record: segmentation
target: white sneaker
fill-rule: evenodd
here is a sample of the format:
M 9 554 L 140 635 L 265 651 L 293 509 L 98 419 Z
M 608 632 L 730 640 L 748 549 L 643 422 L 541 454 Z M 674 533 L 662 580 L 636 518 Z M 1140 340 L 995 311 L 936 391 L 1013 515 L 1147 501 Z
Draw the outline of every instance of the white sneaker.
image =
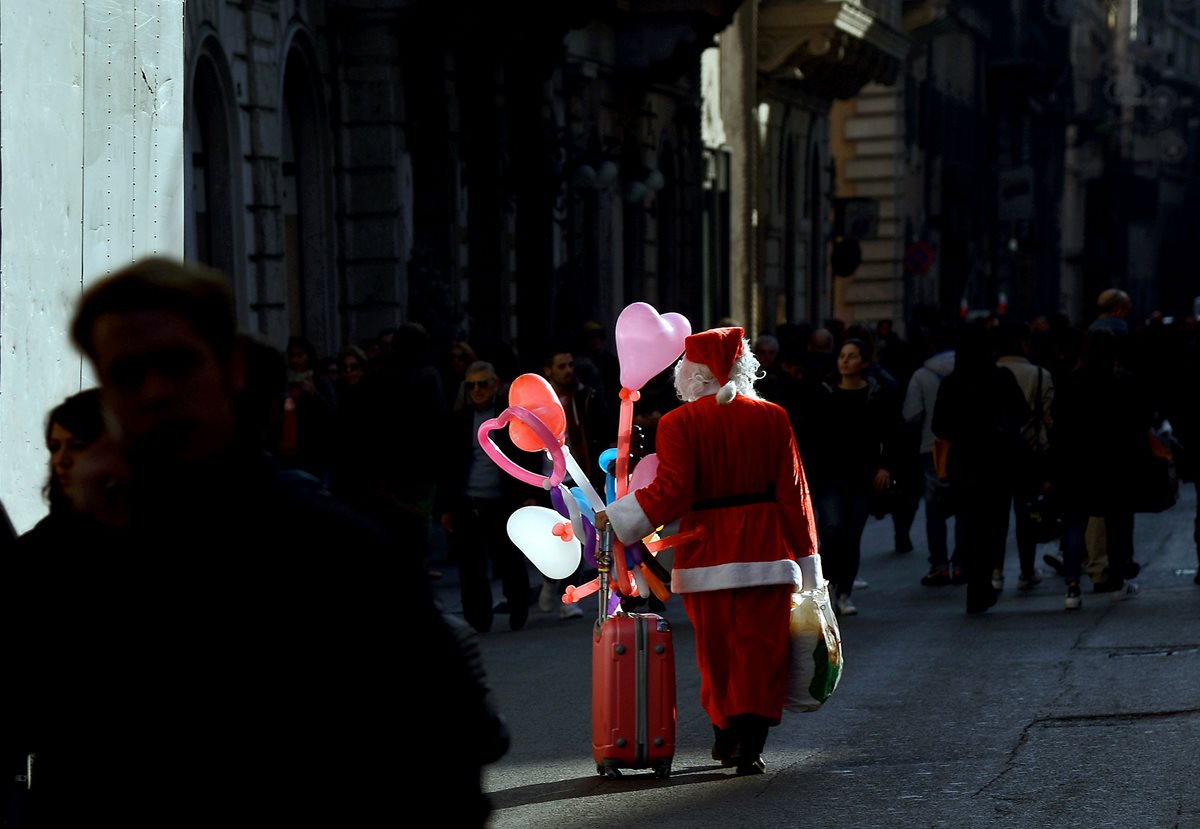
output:
M 1122 601 L 1139 593 L 1140 589 L 1136 581 L 1130 580 L 1126 580 L 1121 587 L 1110 594 L 1112 601 Z
M 561 605 L 559 612 L 560 619 L 569 619 L 582 617 L 584 614 L 582 609 L 575 603 L 565 603 Z
M 544 581 L 539 595 L 538 604 L 539 608 L 544 612 L 550 612 L 555 609 L 556 605 L 560 604 L 560 595 L 557 589 L 557 582 Z
M 852 586 L 856 589 L 863 589 L 869 586 L 867 581 L 863 579 L 859 578 L 855 578 Z
M 836 602 L 837 615 L 848 616 L 857 614 L 857 607 L 852 603 L 850 595 L 838 595 Z
M 991 578 L 991 584 L 994 590 L 998 592 L 1002 591 L 1004 586 L 1004 577 L 1003 572 L 999 569 L 994 569 Z

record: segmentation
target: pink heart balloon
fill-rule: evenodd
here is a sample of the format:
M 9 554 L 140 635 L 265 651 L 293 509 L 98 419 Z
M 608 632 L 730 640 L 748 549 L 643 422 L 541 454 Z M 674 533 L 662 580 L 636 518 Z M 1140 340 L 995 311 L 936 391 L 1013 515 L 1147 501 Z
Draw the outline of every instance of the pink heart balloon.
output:
M 632 391 L 640 390 L 649 380 L 672 364 L 683 353 L 685 340 L 691 333 L 691 326 L 687 318 L 677 313 L 659 314 L 653 306 L 642 302 L 636 302 L 627 306 L 618 317 L 615 328 L 615 338 L 620 367 L 620 378 L 623 387 Z
M 658 468 L 658 461 L 656 453 L 651 453 L 640 460 L 635 467 L 631 475 L 629 489 L 630 493 L 646 486 L 653 482 Z

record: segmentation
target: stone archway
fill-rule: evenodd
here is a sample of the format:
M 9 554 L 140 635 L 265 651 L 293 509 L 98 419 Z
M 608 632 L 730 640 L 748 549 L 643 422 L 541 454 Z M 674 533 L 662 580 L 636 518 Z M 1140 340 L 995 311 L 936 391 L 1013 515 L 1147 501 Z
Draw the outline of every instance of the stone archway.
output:
M 232 115 L 234 105 L 227 63 L 216 39 L 209 36 L 200 46 L 192 75 L 188 121 L 185 133 L 187 145 L 185 172 L 187 198 L 185 252 L 187 258 L 202 262 L 227 274 L 236 286 L 241 283 L 239 218 L 242 212 L 238 183 L 236 122 Z
M 332 353 L 340 344 L 336 310 L 338 292 L 331 256 L 333 238 L 330 228 L 327 183 L 330 179 L 324 140 L 326 124 L 320 91 L 320 80 L 311 51 L 303 39 L 297 36 L 288 50 L 283 75 L 281 117 L 281 198 L 289 332 L 312 340 L 321 353 Z

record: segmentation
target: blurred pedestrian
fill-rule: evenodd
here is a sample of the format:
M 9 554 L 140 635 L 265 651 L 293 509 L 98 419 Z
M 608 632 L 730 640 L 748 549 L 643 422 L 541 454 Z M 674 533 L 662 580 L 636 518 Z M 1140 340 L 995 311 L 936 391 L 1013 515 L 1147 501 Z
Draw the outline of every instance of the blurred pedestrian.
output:
M 289 338 L 285 352 L 287 361 L 287 379 L 280 439 L 276 454 L 284 463 L 304 471 L 323 482 L 327 481 L 332 461 L 335 402 L 336 394 L 334 387 L 317 371 L 318 361 L 315 346 L 306 337 L 294 336 Z
M 966 577 L 962 558 L 966 549 L 963 536 L 964 522 L 955 521 L 953 547 L 949 545 L 947 523 L 955 512 L 948 483 L 940 478 L 934 465 L 932 419 L 938 392 L 943 381 L 954 370 L 955 354 L 952 331 L 945 325 L 938 324 L 931 327 L 928 338 L 929 347 L 932 353 L 912 375 L 907 388 L 901 415 L 910 427 L 919 430 L 920 436 L 918 447 L 923 483 L 922 495 L 925 505 L 925 524 L 929 569 L 920 584 L 931 587 L 965 583 Z
M 49 457 L 49 475 L 43 491 L 49 505 L 49 514 L 19 538 L 16 549 L 23 555 L 70 556 L 93 546 L 112 543 L 119 538 L 128 520 L 126 499 L 129 473 L 105 422 L 100 389 L 94 388 L 71 395 L 52 409 L 47 417 L 44 437 Z
M 457 562 L 463 613 L 467 622 L 478 632 L 490 631 L 493 621 L 492 578 L 500 579 L 508 610 L 510 628 L 515 631 L 525 627 L 531 602 L 531 591 L 525 557 L 507 536 L 507 520 L 518 506 L 534 504 L 533 489 L 502 471 L 483 450 L 477 433 L 483 422 L 496 417 L 508 406 L 507 398 L 499 393 L 499 379 L 492 364 L 478 360 L 467 369 L 464 382 L 472 405 L 451 414 L 443 474 L 438 496 L 439 520 L 447 535 L 451 557 Z M 537 468 L 541 457 L 516 450 L 505 429 L 495 431 L 492 438 L 505 456 Z
M 1031 522 L 1030 509 L 1038 496 L 1042 496 L 1050 486 L 1049 454 L 1051 450 L 1050 437 L 1053 427 L 1054 380 L 1050 372 L 1030 361 L 1031 334 L 1028 325 L 1017 321 L 1005 321 L 994 332 L 998 366 L 1012 372 L 1026 401 L 1027 415 L 1021 429 L 1022 439 L 1014 456 L 1015 465 L 1012 496 L 1012 503 L 1020 571 L 1017 586 L 1019 590 L 1028 590 L 1042 582 L 1041 573 L 1035 565 L 1038 542 Z M 993 567 L 992 582 L 995 589 L 1002 589 L 1004 580 L 1004 550 Z M 1005 515 L 1004 530 L 1007 535 L 1009 517 Z
M 837 613 L 844 616 L 858 613 L 852 597 L 861 562 L 861 540 L 870 513 L 873 496 L 881 496 L 891 488 L 895 458 L 899 410 L 890 392 L 869 372 L 873 353 L 867 342 L 852 337 L 844 342 L 838 354 L 837 376 L 824 383 L 824 393 L 817 404 L 820 412 L 816 425 L 820 443 L 806 463 L 810 464 L 823 569 L 828 574 Z
M 267 456 L 240 444 L 236 410 L 244 373 L 228 279 L 205 269 L 164 258 L 148 258 L 95 283 L 84 293 L 72 324 L 72 339 L 92 363 L 130 471 L 129 524 L 124 545 L 80 556 L 22 589 L 39 618 L 63 622 L 31 626 L 9 650 L 25 665 L 26 682 L 10 684 L 18 740 L 36 749 L 39 826 L 81 825 L 101 817 L 125 826 L 162 826 L 164 822 L 223 823 L 233 814 L 250 823 L 397 822 L 414 798 L 434 798 L 448 821 L 483 827 L 489 808 L 480 786 L 480 760 L 467 747 L 476 738 L 467 661 L 435 607 L 425 579 L 394 554 L 379 528 L 311 487 L 298 485 Z M 385 655 L 396 651 L 401 624 L 410 634 L 408 654 L 423 671 L 421 683 L 402 681 Z M 398 717 L 395 700 L 407 697 L 422 717 Z M 328 785 L 329 758 L 336 758 L 344 774 L 340 786 Z M 421 752 L 397 753 L 394 746 L 411 739 Z M 223 785 L 213 787 L 212 770 L 221 769 Z
M 960 329 L 953 372 L 940 384 L 931 425 L 934 436 L 950 441 L 948 464 L 951 495 L 956 505 L 956 521 L 963 522 L 967 592 L 967 614 L 983 613 L 995 604 L 998 594 L 991 581 L 994 566 L 1007 542 L 1006 524 L 1014 477 L 1013 458 L 1021 437 L 1021 429 L 1028 419 L 1025 400 L 1012 373 L 997 366 L 985 326 L 974 322 Z
M 548 380 L 559 400 L 566 416 L 565 444 L 581 470 L 597 493 L 604 492 L 606 473 L 599 468 L 599 458 L 604 450 L 616 445 L 617 423 L 611 418 L 606 404 L 593 389 L 580 381 L 574 373 L 574 354 L 563 346 L 552 346 L 547 350 L 543 365 L 543 375 Z M 545 579 L 539 597 L 539 608 L 547 613 L 557 608 L 561 619 L 582 617 L 582 609 L 575 603 L 564 603 L 560 600 L 567 583 L 578 584 L 584 580 L 582 561 L 579 570 L 567 579 Z
M 1068 611 L 1081 607 L 1080 580 L 1089 515 L 1103 517 L 1108 565 L 1108 583 L 1100 588 L 1118 600 L 1137 593 L 1136 575 L 1139 568 L 1134 559 L 1134 510 L 1139 464 L 1146 451 L 1152 417 L 1147 403 L 1132 376 L 1120 364 L 1118 335 L 1102 327 L 1087 333 L 1076 369 L 1057 384 L 1054 415 L 1052 487 L 1064 518 L 1062 549 L 1067 590 L 1065 604 Z

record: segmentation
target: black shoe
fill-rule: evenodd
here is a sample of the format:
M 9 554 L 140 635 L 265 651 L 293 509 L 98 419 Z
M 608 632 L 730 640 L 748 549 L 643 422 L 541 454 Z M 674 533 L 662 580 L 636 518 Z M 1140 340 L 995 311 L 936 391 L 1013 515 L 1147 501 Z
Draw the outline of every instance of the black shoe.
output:
M 1140 573 L 1141 566 L 1138 562 L 1130 560 L 1126 566 L 1124 576 L 1125 580 L 1136 579 Z
M 1054 570 L 1056 574 L 1060 577 L 1064 576 L 1065 570 L 1065 565 L 1062 559 L 1057 556 L 1050 554 L 1045 554 L 1043 557 L 1043 561 Z
M 733 767 L 736 763 L 736 757 L 742 753 L 741 745 L 737 740 L 733 728 L 721 729 L 713 725 L 714 737 L 715 737 L 711 753 L 712 759 L 721 763 L 724 768 Z
M 1093 593 L 1110 593 L 1115 592 L 1121 588 L 1123 582 L 1116 582 L 1111 579 L 1093 584 Z
M 516 631 L 521 630 L 525 625 L 529 616 L 528 606 L 513 612 L 509 613 L 509 625 L 511 630 Z
M 748 762 L 743 762 L 740 758 L 735 761 L 736 769 L 736 774 L 740 776 L 765 774 L 765 762 L 760 755 L 753 760 Z
M 932 568 L 925 576 L 921 578 L 920 583 L 924 586 L 930 587 L 947 585 L 951 583 L 950 569 L 946 566 Z
M 722 767 L 727 768 L 735 765 L 733 758 L 728 754 L 724 752 L 719 742 L 714 742 L 711 753 L 712 759 L 721 763 Z
M 966 608 L 966 612 L 970 615 L 976 615 L 984 613 L 997 603 L 997 595 L 994 591 L 989 590 L 986 596 L 982 595 L 977 596 L 969 595 Z
M 967 583 L 967 578 L 964 570 L 959 566 L 953 566 L 952 568 L 951 583 L 955 585 L 962 585 Z
M 914 550 L 914 546 L 911 540 L 906 538 L 907 539 L 902 539 L 896 542 L 895 551 L 898 554 L 903 554 L 911 552 Z

